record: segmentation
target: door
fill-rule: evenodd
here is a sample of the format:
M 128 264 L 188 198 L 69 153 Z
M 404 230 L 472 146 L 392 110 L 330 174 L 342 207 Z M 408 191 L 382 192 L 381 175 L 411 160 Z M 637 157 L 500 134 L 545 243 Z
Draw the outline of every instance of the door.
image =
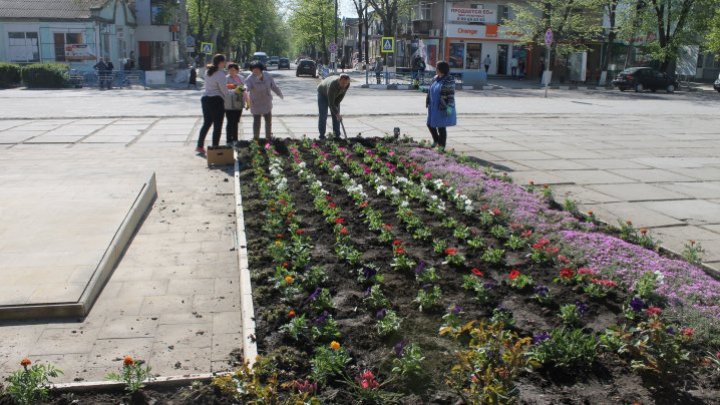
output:
M 139 52 L 138 65 L 140 70 L 146 71 L 151 70 L 151 43 L 146 41 L 138 41 Z
M 507 75 L 508 56 L 509 50 L 509 45 L 498 45 L 497 72 L 498 75 Z

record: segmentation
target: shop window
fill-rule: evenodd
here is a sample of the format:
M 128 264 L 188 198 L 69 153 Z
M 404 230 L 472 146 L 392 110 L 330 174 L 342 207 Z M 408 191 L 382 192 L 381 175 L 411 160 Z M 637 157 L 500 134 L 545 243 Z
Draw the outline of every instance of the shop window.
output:
M 73 54 L 76 48 L 71 45 L 80 45 L 84 43 L 83 37 L 83 33 L 54 33 L 54 40 L 55 60 L 59 62 L 63 62 L 67 61 L 66 54 L 67 53 Z
M 478 43 L 467 43 L 466 62 L 466 69 L 470 69 L 479 70 L 481 61 L 482 53 L 482 44 Z
M 451 43 L 449 51 L 449 60 L 448 62 L 451 68 L 460 69 L 464 69 L 465 53 L 465 43 Z
M 18 62 L 23 63 L 36 62 L 40 61 L 39 53 L 38 34 L 37 32 L 8 32 L 8 58 L 10 62 Z

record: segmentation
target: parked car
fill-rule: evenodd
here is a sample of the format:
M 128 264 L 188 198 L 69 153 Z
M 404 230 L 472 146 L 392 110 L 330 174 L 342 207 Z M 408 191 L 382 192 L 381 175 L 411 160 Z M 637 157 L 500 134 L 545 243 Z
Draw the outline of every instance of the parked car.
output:
M 280 57 L 276 56 L 271 56 L 268 63 L 269 66 L 278 66 Z
M 278 64 L 278 69 L 290 69 L 290 62 L 288 58 L 280 58 Z
M 296 73 L 297 78 L 302 75 L 307 75 L 311 76 L 315 78 L 317 77 L 317 67 L 315 62 L 311 60 L 302 60 L 297 64 Z
M 718 79 L 715 81 L 713 86 L 716 91 L 720 92 L 720 75 L 718 75 Z
M 648 89 L 654 92 L 660 89 L 672 94 L 678 87 L 678 81 L 673 77 L 649 67 L 633 67 L 625 70 L 620 73 L 612 83 L 614 87 L 616 87 L 621 91 L 632 89 L 638 92 Z

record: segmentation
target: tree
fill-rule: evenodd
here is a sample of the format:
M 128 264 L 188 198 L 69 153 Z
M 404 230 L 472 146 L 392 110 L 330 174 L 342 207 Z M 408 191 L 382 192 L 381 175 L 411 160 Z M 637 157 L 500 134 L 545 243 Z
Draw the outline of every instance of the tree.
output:
M 604 0 L 603 5 L 604 11 L 608 19 L 608 27 L 605 27 L 607 31 L 606 42 L 606 51 L 602 62 L 601 71 L 606 72 L 613 56 L 613 50 L 617 36 L 617 25 L 618 7 L 622 0 Z
M 403 13 L 407 13 L 413 2 L 409 0 L 367 0 L 367 2 L 374 10 L 382 22 L 384 36 L 394 36 L 399 19 L 399 16 Z
M 358 62 L 363 60 L 363 51 L 362 47 L 363 41 L 363 28 L 367 28 L 367 11 L 370 3 L 366 0 L 353 0 L 353 4 L 358 17 Z M 366 63 L 367 61 L 367 54 L 366 56 Z
M 552 56 L 548 66 L 553 67 L 558 56 L 566 57 L 573 53 L 588 50 L 588 44 L 597 41 L 601 38 L 602 26 L 601 22 L 602 4 L 599 0 L 529 0 L 523 3 L 513 3 L 511 7 L 516 17 L 506 24 L 507 29 L 519 37 L 522 43 L 544 46 L 544 34 L 548 28 L 552 29 L 554 34 L 554 41 L 552 45 Z
M 714 13 L 709 23 L 708 33 L 706 34 L 705 43 L 707 50 L 720 56 L 720 8 L 716 8 Z
M 324 63 L 327 63 L 328 57 L 328 53 L 327 48 L 329 39 L 334 37 L 335 17 L 334 4 L 334 0 L 295 0 L 290 3 L 290 9 L 293 10 L 288 19 L 288 24 L 292 32 L 293 46 L 299 53 L 309 53 L 316 57 L 319 52 L 322 52 Z

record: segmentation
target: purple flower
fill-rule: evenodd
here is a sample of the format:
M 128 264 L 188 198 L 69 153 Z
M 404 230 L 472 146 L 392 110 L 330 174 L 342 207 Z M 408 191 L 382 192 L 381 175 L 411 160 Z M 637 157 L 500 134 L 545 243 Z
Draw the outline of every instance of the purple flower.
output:
M 329 315 L 330 314 L 326 311 L 323 311 L 323 313 L 314 319 L 312 320 L 313 324 L 317 325 L 321 325 L 325 323 L 326 322 Z
M 419 275 L 425 270 L 426 264 L 424 261 L 420 261 L 414 271 L 416 275 Z
M 629 304 L 635 313 L 636 312 L 640 312 L 641 310 L 645 308 L 646 304 L 645 303 L 641 298 L 636 296 L 632 298 Z
M 319 296 L 321 292 L 321 288 L 319 287 L 317 287 L 314 291 L 307 299 L 307 301 L 315 301 Z
M 580 316 L 584 316 L 587 312 L 589 308 L 588 305 L 578 300 L 578 301 L 575 302 L 576 308 Z
M 668 326 L 670 327 L 667 327 L 666 332 L 670 335 L 674 335 L 675 333 L 675 331 L 673 327 L 672 326 Z
M 539 334 L 534 336 L 533 337 L 533 344 L 538 344 L 543 342 L 551 338 L 551 335 L 547 332 L 543 332 Z
M 490 282 L 486 282 L 484 285 L 484 289 L 489 290 L 494 289 L 496 285 L 494 283 Z
M 394 347 L 394 349 L 396 356 L 400 358 L 403 357 L 405 345 L 406 346 L 408 341 L 404 340 L 399 341 Z
M 386 316 L 387 312 L 388 311 L 384 308 L 379 310 L 378 310 L 376 314 L 376 318 L 378 319 L 382 319 Z
M 369 279 L 373 277 L 377 274 L 377 270 L 367 266 L 363 268 L 363 275 L 365 279 Z
M 456 303 L 451 311 L 452 314 L 457 316 L 458 315 L 462 312 L 463 308 L 458 305 Z
M 547 297 L 549 290 L 547 286 L 541 285 L 537 285 L 534 289 L 534 293 L 540 297 Z

